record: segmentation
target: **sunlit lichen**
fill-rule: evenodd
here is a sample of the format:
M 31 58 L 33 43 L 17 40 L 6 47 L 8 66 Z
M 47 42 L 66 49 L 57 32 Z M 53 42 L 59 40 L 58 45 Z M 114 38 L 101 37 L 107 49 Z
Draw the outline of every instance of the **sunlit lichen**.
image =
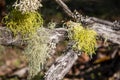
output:
M 83 28 L 83 26 L 79 23 L 77 23 L 70 21 L 66 24 L 70 27 L 70 38 L 76 42 L 76 44 L 72 46 L 76 49 L 81 50 L 90 55 L 93 53 L 95 53 L 95 47 L 97 44 L 96 43 L 96 39 L 97 33 L 93 30 L 86 28 L 88 29 Z
M 18 34 L 21 34 L 24 38 L 26 36 L 30 36 L 35 33 L 38 28 L 43 24 L 43 20 L 41 16 L 38 12 L 27 12 L 23 14 L 19 11 L 15 9 L 11 11 L 4 19 L 4 21 L 6 25 L 14 34 L 14 36 Z

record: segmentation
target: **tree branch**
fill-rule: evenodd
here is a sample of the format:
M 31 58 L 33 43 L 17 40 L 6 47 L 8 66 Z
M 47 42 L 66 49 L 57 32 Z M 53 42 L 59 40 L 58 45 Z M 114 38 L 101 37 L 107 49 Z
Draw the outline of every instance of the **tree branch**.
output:
M 120 31 L 113 30 L 111 26 L 106 25 L 98 23 L 92 23 L 94 24 L 88 26 L 91 26 L 91 29 L 95 30 L 101 37 L 105 38 L 110 41 L 112 41 L 112 42 L 120 45 L 120 38 L 119 34 L 120 36 Z
M 104 38 L 106 38 L 114 43 L 116 43 L 120 45 L 120 38 L 119 34 L 120 36 L 120 31 L 119 30 L 117 31 L 115 30 L 110 26 L 98 23 L 95 23 L 87 25 L 92 29 L 96 31 L 98 34 L 99 35 L 103 37 Z M 26 45 L 27 43 L 22 41 L 21 37 L 18 35 L 17 37 L 13 37 L 13 36 L 10 30 L 4 27 L 0 27 L 0 44 L 5 45 L 10 45 L 19 46 L 20 47 L 22 45 Z M 46 31 L 49 31 L 51 35 L 50 38 L 52 41 L 53 39 L 53 42 L 57 43 L 62 40 L 63 40 L 67 37 L 66 33 L 67 35 L 67 30 L 63 28 L 59 28 L 52 30 L 46 29 Z
M 68 16 L 73 18 L 74 16 L 74 15 L 71 10 L 70 10 L 66 4 L 64 4 L 64 2 L 60 0 L 55 0 L 57 4 L 58 4 L 62 7 L 64 11 Z
M 62 80 L 63 78 L 69 71 L 75 62 L 78 58 L 77 54 L 73 51 L 71 50 L 70 50 L 65 54 L 67 55 L 63 55 L 58 58 L 57 59 L 55 62 L 46 73 L 45 78 L 45 80 Z
M 93 17 L 86 17 L 82 16 L 79 12 L 75 11 L 75 13 L 72 12 L 62 0 L 55 0 L 58 5 L 60 5 L 63 9 L 67 15 L 75 19 L 77 19 L 75 20 L 83 23 L 88 25 L 87 26 L 91 28 L 97 32 L 98 34 L 104 38 L 106 38 L 114 43 L 120 44 L 120 35 L 119 37 L 120 33 L 120 24 L 118 23 L 111 22 L 109 21 L 103 20 Z
M 0 45 L 11 46 L 15 46 L 21 48 L 22 48 L 22 45 L 27 45 L 27 43 L 23 41 L 20 35 L 19 35 L 15 37 L 14 38 L 12 33 L 8 28 L 4 27 L 0 27 Z M 52 42 L 57 43 L 60 41 L 64 41 L 62 40 L 66 39 L 67 35 L 66 37 L 67 30 L 62 28 L 57 28 L 59 29 L 49 30 L 51 29 L 46 29 L 46 32 L 47 30 L 50 34 L 50 37 L 49 38 Z

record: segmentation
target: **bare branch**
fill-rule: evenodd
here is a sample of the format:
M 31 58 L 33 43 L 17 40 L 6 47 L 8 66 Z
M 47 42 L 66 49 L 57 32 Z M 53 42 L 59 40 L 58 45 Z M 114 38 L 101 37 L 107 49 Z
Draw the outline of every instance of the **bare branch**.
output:
M 70 17 L 75 18 L 73 19 L 81 20 L 78 22 L 82 22 L 87 24 L 90 23 L 88 24 L 93 23 L 97 23 L 105 25 L 107 25 L 114 28 L 115 29 L 120 30 L 120 24 L 114 23 L 113 21 L 113 23 L 109 21 L 104 20 L 93 17 L 88 17 L 82 16 L 76 9 L 75 12 L 72 12 L 66 4 L 61 0 L 55 0 L 57 4 L 61 6 L 66 14 Z
M 99 23 L 97 23 L 93 22 L 93 23 L 88 25 L 90 28 L 95 30 L 98 34 L 99 35 L 105 38 L 106 38 L 114 43 L 120 44 L 120 37 L 119 34 L 120 36 L 120 31 L 119 30 L 115 31 L 117 30 L 114 30 L 114 28 L 108 25 L 103 24 Z M 0 44 L 5 45 L 10 45 L 19 46 L 27 43 L 23 42 L 20 36 L 14 37 L 13 36 L 9 29 L 8 29 L 4 27 L 0 27 Z M 62 40 L 63 40 L 67 37 L 66 33 L 67 35 L 67 30 L 63 28 L 58 28 L 53 30 L 45 29 L 50 32 L 51 36 L 50 37 L 51 40 L 53 40 L 53 42 L 57 43 Z
M 0 43 L 1 45 L 10 46 L 8 45 L 12 46 L 12 45 L 17 47 L 22 48 L 22 45 L 27 45 L 27 43 L 23 41 L 20 35 L 19 35 L 15 37 L 14 38 L 12 33 L 8 28 L 4 27 L 0 27 Z M 66 37 L 67 30 L 62 28 L 58 28 L 60 29 L 56 29 L 52 30 L 46 29 L 46 31 L 50 31 L 49 32 L 51 36 L 50 35 L 50 40 L 51 40 L 55 43 L 59 43 L 57 42 L 64 40 L 67 36 Z
M 50 68 L 47 72 L 45 76 L 45 80 L 62 80 L 63 78 L 69 71 L 75 62 L 78 58 L 77 54 L 73 51 L 71 50 L 70 50 L 65 54 L 67 55 L 63 55 L 58 58 L 57 59 L 55 62 Z
M 114 43 L 120 44 L 120 35 L 119 37 L 120 33 L 120 24 L 119 24 L 112 22 L 100 19 L 93 17 L 85 17 L 83 16 L 78 12 L 76 10 L 75 14 L 72 12 L 71 11 L 67 6 L 62 0 L 55 0 L 56 2 L 57 3 L 61 6 L 68 16 L 69 16 L 76 19 L 78 22 L 78 19 L 80 23 L 81 22 L 85 24 L 87 24 L 87 26 L 92 28 L 93 29 L 101 36 L 105 38 L 106 38 Z M 71 14 L 73 15 L 68 15 Z
M 120 38 L 119 34 L 120 36 L 120 31 L 113 30 L 111 26 L 106 25 L 97 23 L 93 23 L 91 26 L 91 28 L 97 32 L 98 34 L 104 38 L 105 38 L 113 42 L 114 43 L 116 43 L 120 45 Z M 89 26 L 90 26 L 90 25 L 89 24 Z

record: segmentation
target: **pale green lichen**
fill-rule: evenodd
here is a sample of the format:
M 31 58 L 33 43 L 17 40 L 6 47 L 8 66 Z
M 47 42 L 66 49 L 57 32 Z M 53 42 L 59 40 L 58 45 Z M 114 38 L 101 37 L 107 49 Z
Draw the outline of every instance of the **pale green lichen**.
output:
M 30 70 L 29 74 L 31 75 L 28 75 L 32 78 L 36 75 L 38 75 L 36 74 L 42 70 L 47 58 L 48 58 L 49 54 L 49 52 L 50 48 L 48 44 L 50 41 L 49 40 L 49 36 L 50 36 L 48 32 L 43 28 L 41 28 L 37 31 L 39 32 L 35 34 L 34 35 L 28 42 L 28 45 L 25 50 L 24 54 L 25 54 L 29 62 L 29 66 Z
M 88 29 L 83 28 L 83 26 L 79 23 L 77 23 L 70 21 L 66 24 L 70 27 L 70 32 L 69 36 L 70 34 L 70 39 L 74 40 L 76 43 L 77 44 L 73 45 L 74 48 L 80 50 L 81 50 L 90 55 L 93 53 L 95 53 L 95 48 L 97 44 L 96 39 L 97 33 L 93 30 L 86 28 Z
M 9 29 L 13 32 L 14 36 L 18 35 L 16 34 L 20 34 L 24 37 L 27 36 L 28 37 L 35 33 L 38 28 L 43 24 L 43 20 L 41 16 L 38 12 L 27 12 L 23 14 L 19 11 L 15 9 L 13 10 L 4 18 L 4 22 Z

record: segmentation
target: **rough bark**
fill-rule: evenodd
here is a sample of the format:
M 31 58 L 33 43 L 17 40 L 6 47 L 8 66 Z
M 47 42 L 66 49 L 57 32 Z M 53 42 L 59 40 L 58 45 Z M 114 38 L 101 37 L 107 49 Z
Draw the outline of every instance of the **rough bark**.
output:
M 63 78 L 69 71 L 77 59 L 78 57 L 76 53 L 74 51 L 70 50 L 64 54 L 66 54 L 67 55 L 63 55 L 58 58 L 57 59 L 55 62 L 50 68 L 47 72 L 45 76 L 45 80 L 62 80 Z
M 0 44 L 6 46 L 15 46 L 21 48 L 22 48 L 23 45 L 27 45 L 27 43 L 23 41 L 20 35 L 19 35 L 15 37 L 14 38 L 12 33 L 8 28 L 4 27 L 0 27 Z M 65 38 L 66 40 L 67 35 L 66 37 L 67 30 L 62 28 L 60 28 L 52 30 L 46 29 L 47 32 L 48 30 L 51 36 L 48 38 L 53 41 L 51 42 L 58 43 L 60 41 L 64 40 Z

